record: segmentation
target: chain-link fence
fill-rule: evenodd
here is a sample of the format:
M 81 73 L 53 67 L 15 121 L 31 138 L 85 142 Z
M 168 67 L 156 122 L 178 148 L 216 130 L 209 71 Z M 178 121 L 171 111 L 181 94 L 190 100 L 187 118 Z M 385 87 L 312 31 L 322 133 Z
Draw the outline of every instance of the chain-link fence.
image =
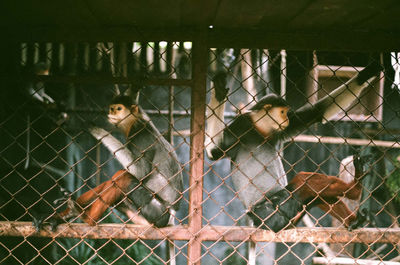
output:
M 290 51 L 263 49 L 210 49 L 187 42 L 111 42 L 107 43 L 21 43 L 13 49 L 14 67 L 2 77 L 0 135 L 0 201 L 0 264 L 205 264 L 385 264 L 400 264 L 399 225 L 400 200 L 399 89 L 394 82 L 399 64 L 397 55 L 389 53 L 363 53 Z M 226 134 L 236 134 L 231 125 L 242 116 L 256 125 L 254 106 L 266 95 L 273 93 L 283 98 L 290 106 L 289 116 L 304 105 L 314 106 L 338 87 L 352 89 L 351 81 L 367 67 L 376 64 L 384 66 L 374 80 L 368 79 L 363 92 L 356 96 L 355 103 L 345 108 L 334 98 L 332 105 L 341 106 L 329 119 L 314 120 L 302 130 L 282 141 L 272 144 L 270 134 L 236 135 L 232 145 L 223 150 L 219 159 L 211 160 L 204 151 L 219 142 L 210 132 L 212 115 L 216 116 L 216 108 L 211 103 L 215 89 L 219 86 L 215 76 L 224 72 L 223 88 L 228 88 L 226 99 L 219 122 Z M 139 92 L 136 101 L 143 113 L 145 136 L 133 134 L 124 135 L 109 123 L 109 104 L 116 93 Z M 94 138 L 92 126 L 103 128 L 134 153 L 139 152 L 132 163 L 145 172 L 141 178 L 132 173 L 126 186 L 120 186 L 115 173 L 124 168 L 133 173 L 118 157 L 119 149 L 111 151 L 103 144 L 106 137 Z M 286 211 L 280 206 L 293 199 L 301 203 L 297 216 L 277 234 L 267 228 L 267 217 L 254 222 L 260 199 L 276 213 Z M 139 205 L 135 200 L 148 194 L 166 207 L 171 216 L 167 227 L 149 224 L 144 205 Z M 309 177 L 295 190 L 300 172 L 323 173 L 318 180 L 326 184 L 313 186 Z M 79 208 L 75 217 L 52 228 L 57 214 L 74 207 Z M 90 226 L 84 222 L 99 202 L 108 209 Z M 343 180 L 335 191 L 350 183 L 349 188 L 334 196 L 323 195 L 337 179 Z M 165 172 L 174 175 L 155 180 L 154 172 L 162 172 L 164 161 L 171 161 Z M 175 199 L 172 204 L 162 194 L 171 185 Z M 276 191 L 289 191 L 283 201 L 276 202 Z M 105 201 L 110 190 L 121 195 L 115 200 Z M 337 212 L 344 204 L 351 211 L 344 216 Z M 168 150 L 157 158 L 159 143 Z M 182 178 L 183 184 L 171 184 L 176 177 Z M 250 148 L 252 141 L 261 138 L 254 149 Z M 157 131 L 147 129 L 149 119 Z M 83 197 L 92 193 L 92 197 L 82 204 Z M 276 177 L 265 182 L 265 174 Z M 353 162 L 354 153 L 362 167 Z M 244 128 L 247 123 L 240 123 L 238 128 Z M 172 173 L 171 165 L 179 165 Z M 350 196 L 356 189 L 358 197 Z M 146 138 L 154 141 L 145 145 Z

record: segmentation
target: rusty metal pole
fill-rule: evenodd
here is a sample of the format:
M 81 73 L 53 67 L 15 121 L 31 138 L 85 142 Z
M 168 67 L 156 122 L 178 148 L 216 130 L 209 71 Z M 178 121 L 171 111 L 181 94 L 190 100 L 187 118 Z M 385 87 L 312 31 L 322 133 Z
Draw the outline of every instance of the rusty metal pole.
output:
M 193 81 L 191 103 L 191 128 L 190 153 L 189 206 L 189 230 L 192 236 L 188 244 L 188 264 L 193 265 L 200 265 L 201 260 L 201 240 L 199 233 L 202 227 L 202 203 L 203 183 L 204 161 L 204 144 L 205 122 L 206 83 L 208 58 L 208 51 L 205 34 L 200 34 L 198 38 L 194 41 L 192 49 L 192 79 Z

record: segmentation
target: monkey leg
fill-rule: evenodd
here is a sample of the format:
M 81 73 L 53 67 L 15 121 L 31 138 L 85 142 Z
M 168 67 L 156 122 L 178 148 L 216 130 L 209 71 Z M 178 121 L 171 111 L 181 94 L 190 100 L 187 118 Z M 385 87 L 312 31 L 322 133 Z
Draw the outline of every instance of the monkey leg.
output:
M 103 183 L 102 183 L 98 186 L 92 189 L 91 189 L 80 196 L 76 201 L 76 203 L 80 205 L 82 207 L 84 207 L 90 204 L 94 199 L 98 197 L 100 193 L 104 190 L 109 183 L 107 181 Z M 118 174 L 119 170 L 118 172 L 115 174 Z
M 90 204 L 102 191 L 107 184 L 106 182 L 81 195 L 75 202 L 70 199 L 69 197 L 68 202 L 68 207 L 63 211 L 59 213 L 58 213 L 57 217 L 63 219 L 69 218 L 77 216 L 82 212 L 84 208 Z
M 56 215 L 57 219 L 64 219 L 80 215 L 83 221 L 93 226 L 100 218 L 109 207 L 120 201 L 123 197 L 128 196 L 133 203 L 135 207 L 130 207 L 132 212 L 138 212 L 148 221 L 158 227 L 162 227 L 167 225 L 170 217 L 169 210 L 157 196 L 153 195 L 152 192 L 147 189 L 135 178 L 125 170 L 120 170 L 113 175 L 112 179 L 105 182 L 81 195 L 74 203 L 71 199 L 68 203 L 68 209 Z M 122 212 L 129 212 L 125 208 Z
M 366 209 L 367 208 L 363 208 L 358 210 L 356 218 L 348 227 L 349 230 L 351 230 L 364 226 L 365 224 L 369 224 L 373 226 L 376 226 L 376 223 L 375 214 L 374 214 Z
M 82 219 L 90 225 L 94 225 L 108 208 L 118 202 L 124 197 L 128 197 L 133 203 L 135 207 L 130 207 L 132 212 L 137 212 L 145 218 L 149 222 L 158 227 L 162 227 L 167 225 L 170 217 L 169 210 L 158 197 L 146 188 L 135 178 L 125 170 L 120 170 L 113 176 L 111 180 L 106 182 L 101 185 L 101 189 L 95 189 L 84 194 L 77 200 L 81 203 L 86 203 L 96 197 L 88 210 L 85 210 Z M 129 211 L 125 210 L 126 214 Z M 129 205 L 128 203 L 124 205 Z
M 75 202 L 70 198 L 67 199 L 68 205 L 66 209 L 55 216 L 58 219 L 63 220 L 78 216 L 83 212 L 84 212 L 84 208 L 91 204 L 103 191 L 109 187 L 113 180 L 118 179 L 120 175 L 121 175 L 126 171 L 120 170 L 114 174 L 111 181 L 107 181 L 81 195 Z
M 331 198 L 335 197 L 344 196 L 350 199 L 354 200 L 358 199 L 361 194 L 362 189 L 361 185 L 357 180 L 347 183 L 338 178 L 334 176 L 330 176 L 318 173 L 310 172 L 300 172 L 291 180 L 288 186 L 288 189 L 293 191 L 305 202 L 312 200 L 317 197 L 327 198 Z
M 320 209 L 329 214 L 343 223 L 345 227 L 349 227 L 357 218 L 356 216 L 347 206 L 342 200 L 335 198 L 326 198 L 326 201 L 322 203 L 317 205 Z
M 81 205 L 86 204 L 90 201 L 93 201 L 89 208 L 83 211 L 82 220 L 91 225 L 95 225 L 98 220 L 109 207 L 113 205 L 123 197 L 126 193 L 128 188 L 131 184 L 134 179 L 126 170 L 121 170 L 114 174 L 111 180 L 106 181 L 94 189 L 87 192 L 78 198 L 77 202 Z

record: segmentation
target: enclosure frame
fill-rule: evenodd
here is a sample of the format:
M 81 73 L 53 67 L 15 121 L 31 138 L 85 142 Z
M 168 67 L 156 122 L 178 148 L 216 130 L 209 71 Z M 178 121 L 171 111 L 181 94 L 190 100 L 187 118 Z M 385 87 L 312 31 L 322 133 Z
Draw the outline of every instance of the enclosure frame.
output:
M 181 240 L 188 241 L 188 264 L 201 264 L 203 241 L 301 242 L 310 243 L 341 243 L 352 242 L 375 243 L 379 242 L 397 244 L 400 240 L 400 228 L 371 228 L 349 231 L 344 228 L 300 228 L 284 230 L 278 233 L 249 227 L 202 225 L 205 120 L 207 67 L 208 49 L 218 47 L 234 47 L 249 48 L 262 47 L 307 50 L 311 49 L 330 50 L 392 51 L 400 49 L 400 38 L 389 34 L 383 33 L 371 40 L 369 34 L 361 32 L 352 36 L 343 37 L 340 33 L 315 34 L 297 33 L 290 34 L 284 33 L 251 31 L 197 30 L 164 31 L 144 29 L 140 31 L 120 28 L 114 29 L 101 28 L 96 31 L 72 30 L 39 29 L 29 33 L 23 30 L 16 32 L 8 32 L 10 42 L 49 41 L 100 41 L 105 40 L 126 41 L 189 41 L 193 42 L 192 67 L 192 80 L 172 79 L 152 79 L 146 80 L 146 84 L 157 85 L 183 85 L 192 87 L 191 112 L 190 155 L 189 205 L 189 224 L 185 226 L 177 226 L 162 228 L 149 227 L 131 224 L 102 224 L 92 227 L 85 224 L 61 224 L 54 233 L 48 227 L 37 233 L 31 223 L 25 222 L 0 222 L 0 236 L 89 238 L 96 239 L 104 238 L 123 239 L 156 239 Z M 115 77 L 97 80 L 79 77 L 56 77 L 48 76 L 42 77 L 44 81 L 49 81 L 84 83 L 102 82 L 121 83 L 131 83 L 135 79 Z

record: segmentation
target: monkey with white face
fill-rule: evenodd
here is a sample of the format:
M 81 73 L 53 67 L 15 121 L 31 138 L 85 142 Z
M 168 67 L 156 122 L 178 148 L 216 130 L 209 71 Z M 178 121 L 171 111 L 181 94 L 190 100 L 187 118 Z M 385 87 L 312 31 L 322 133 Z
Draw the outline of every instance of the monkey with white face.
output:
M 320 194 L 323 198 L 333 202 L 338 202 L 337 198 L 346 194 L 345 188 L 352 189 L 352 187 L 338 182 L 331 177 L 314 173 L 305 173 L 296 177 L 293 183 L 288 183 L 281 159 L 281 149 L 282 143 L 299 133 L 305 130 L 314 123 L 327 120 L 341 111 L 348 109 L 366 87 L 374 80 L 381 70 L 381 66 L 377 64 L 372 64 L 352 78 L 346 83 L 336 89 L 313 105 L 308 104 L 295 111 L 289 111 L 290 107 L 284 99 L 273 94 L 264 97 L 246 113 L 238 115 L 229 125 L 224 125 L 224 110 L 227 97 L 226 78 L 225 74 L 217 74 L 213 80 L 215 88 L 211 92 L 211 97 L 208 109 L 207 125 L 205 147 L 209 158 L 214 160 L 226 157 L 230 157 L 232 170 L 231 177 L 239 198 L 247 209 L 248 214 L 256 225 L 263 228 L 278 231 L 286 227 L 299 213 L 310 198 Z M 336 217 L 342 218 L 348 227 L 354 219 L 346 206 L 341 205 L 331 213 Z M 351 193 L 353 198 L 357 197 L 361 191 L 359 182 L 353 184 L 358 192 Z M 318 193 L 312 193 L 301 185 L 310 185 Z M 334 184 L 341 187 L 339 189 L 329 188 Z M 323 193 L 324 189 L 333 193 Z M 303 181 L 306 174 L 309 178 Z
M 90 133 L 104 144 L 125 169 L 115 173 L 111 179 L 90 190 L 82 195 L 75 201 L 68 199 L 68 208 L 54 217 L 60 220 L 66 220 L 72 217 L 78 216 L 90 225 L 95 225 L 109 207 L 114 206 L 137 224 L 152 224 L 158 227 L 164 227 L 169 223 L 171 211 L 179 209 L 179 203 L 182 196 L 182 178 L 181 167 L 178 162 L 173 147 L 167 142 L 140 107 L 133 101 L 131 96 L 119 96 L 114 98 L 109 106 L 108 121 L 122 131 L 127 141 L 123 144 L 104 129 L 96 127 L 89 129 Z
M 254 125 L 258 132 L 260 132 L 263 136 L 267 137 L 273 134 L 272 133 L 284 130 L 289 124 L 289 120 L 287 115 L 290 108 L 286 104 L 285 102 L 280 103 L 278 102 L 271 104 L 272 102 L 259 107 L 253 107 L 250 113 L 251 120 L 253 121 Z

